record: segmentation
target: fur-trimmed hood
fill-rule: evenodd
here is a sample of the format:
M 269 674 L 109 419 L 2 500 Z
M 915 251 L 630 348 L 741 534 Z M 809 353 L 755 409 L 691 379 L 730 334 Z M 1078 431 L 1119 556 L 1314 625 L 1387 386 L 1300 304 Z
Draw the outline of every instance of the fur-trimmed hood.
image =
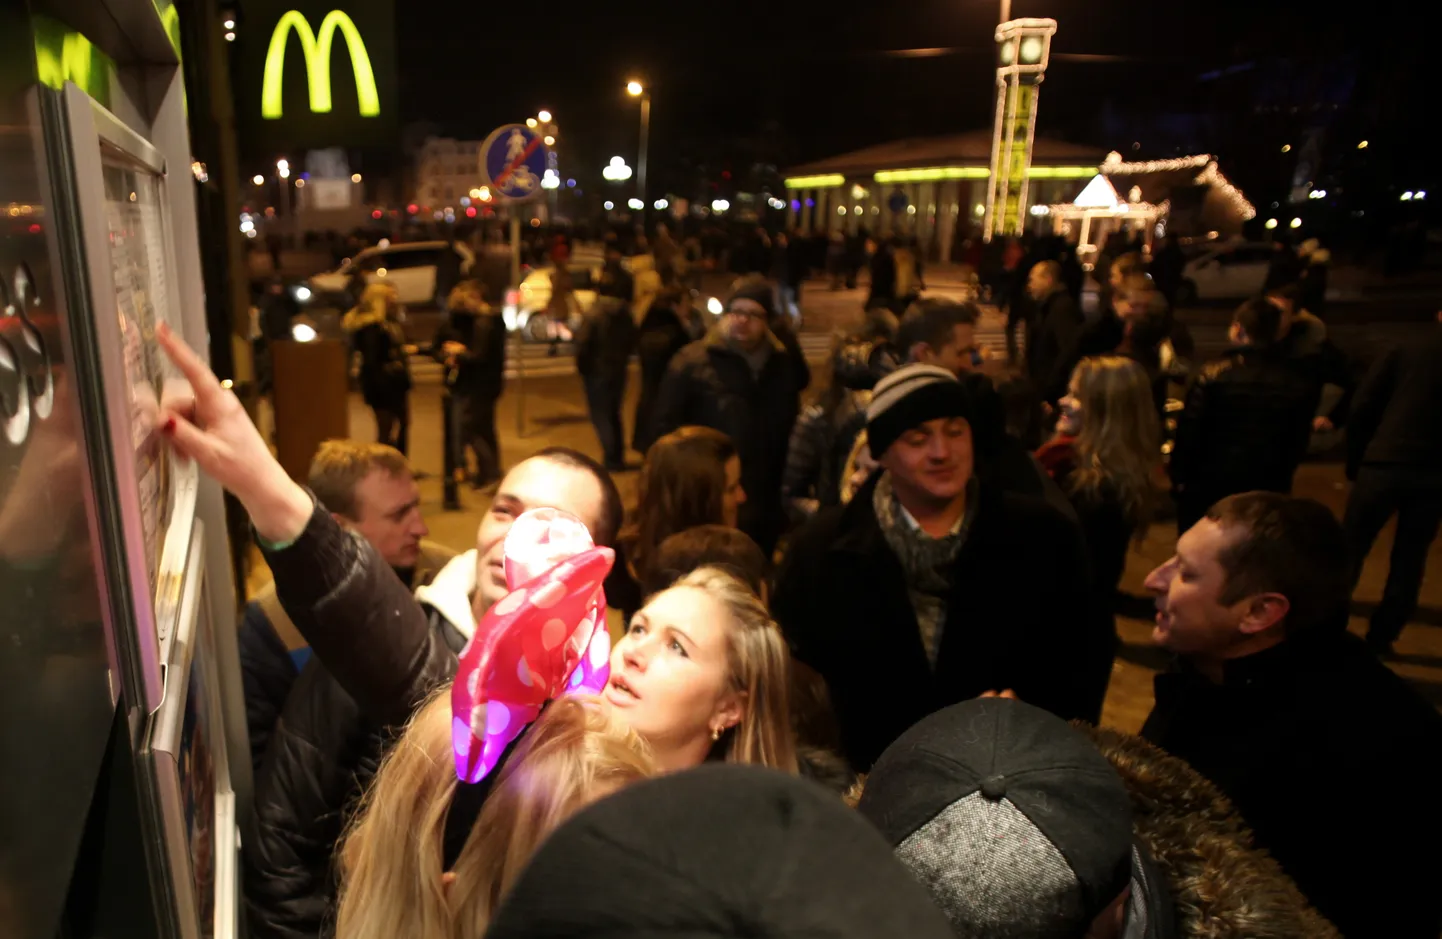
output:
M 1121 775 L 1131 797 L 1136 837 L 1150 853 L 1165 878 L 1174 902 L 1176 933 L 1185 939 L 1341 939 L 1339 932 L 1313 908 L 1273 858 L 1254 845 L 1252 833 L 1220 790 L 1185 763 L 1137 736 L 1075 722 Z

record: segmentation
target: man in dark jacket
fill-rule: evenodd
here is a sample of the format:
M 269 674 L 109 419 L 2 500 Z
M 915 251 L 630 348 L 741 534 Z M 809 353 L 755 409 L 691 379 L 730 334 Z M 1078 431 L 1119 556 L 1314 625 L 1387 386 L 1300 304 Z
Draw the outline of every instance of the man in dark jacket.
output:
M 613 472 L 625 469 L 625 441 L 620 411 L 624 397 L 630 356 L 635 351 L 639 331 L 631 312 L 632 279 L 618 266 L 612 271 L 608 260 L 608 273 L 603 275 L 597 298 L 576 333 L 575 360 L 584 386 L 590 416 L 602 448 L 606 468 Z
M 290 693 L 256 783 L 256 834 L 245 842 L 246 896 L 252 935 L 261 939 L 296 939 L 319 936 L 334 913 L 334 852 L 358 797 L 364 792 L 395 729 L 434 688 L 454 674 L 457 656 L 485 612 L 508 592 L 503 563 L 505 538 L 514 519 L 528 509 L 547 505 L 578 516 L 602 545 L 613 539 L 621 517 L 620 499 L 609 476 L 587 456 L 554 447 L 518 464 L 506 476 L 478 530 L 476 549 L 456 558 L 413 599 L 365 544 L 347 536 L 318 509 L 295 542 L 266 552 L 280 598 L 303 635 L 311 641 L 315 652 Z
M 501 461 L 495 419 L 496 404 L 504 388 L 507 331 L 498 306 L 484 302 L 484 285 L 471 279 L 450 292 L 447 323 L 437 332 L 433 345 L 437 356 L 446 367 L 445 381 L 452 403 L 453 438 L 458 451 L 456 466 L 465 467 L 463 448 L 469 444 L 475 455 L 476 472 L 472 480 L 475 488 L 481 488 L 501 478 Z
M 429 532 L 421 513 L 419 492 L 405 457 L 389 446 L 334 439 L 323 444 L 310 465 L 308 484 L 339 524 L 365 538 L 402 581 L 413 589 L 429 582 L 455 552 L 423 539 Z M 298 675 L 310 659 L 311 651 L 282 607 L 273 584 L 266 585 L 248 603 L 237 636 L 253 768 L 257 777 L 274 728 Z
M 1093 648 L 1111 641 L 1085 612 L 1089 599 L 1087 560 L 1077 526 L 1045 503 L 979 483 L 974 474 L 970 400 L 963 386 L 950 371 L 912 364 L 879 381 L 869 406 L 867 431 L 873 455 L 882 468 L 847 505 L 821 511 L 797 536 L 787 554 L 771 606 L 798 659 L 816 670 L 828 683 L 847 757 L 857 771 L 867 771 L 882 751 L 911 724 L 934 710 L 989 690 L 1014 689 L 1019 697 L 1067 718 L 1087 715 L 1095 676 L 1078 676 L 1077 661 L 1097 661 Z
M 1236 312 L 1230 335 L 1235 346 L 1222 357 L 1203 366 L 1186 392 L 1184 409 L 1179 413 L 1169 469 L 1178 503 L 1178 531 L 1185 531 L 1198 521 L 1212 503 L 1227 495 L 1255 490 L 1290 492 L 1295 471 L 1306 453 L 1312 426 L 1314 390 L 1311 380 L 1284 359 L 1276 344 L 1281 312 L 1274 303 L 1260 297 L 1243 304 Z
M 708 426 L 728 434 L 737 448 L 742 463 L 742 485 L 748 497 L 740 509 L 740 527 L 770 556 L 786 524 L 781 489 L 789 438 L 799 410 L 800 395 L 810 377 L 798 346 L 788 344 L 767 326 L 773 320 L 773 290 L 765 279 L 743 279 L 727 300 L 723 321 L 704 338 L 688 345 L 674 356 L 661 388 L 656 413 L 656 435 L 663 435 L 686 425 Z
M 1373 367 L 1354 400 L 1348 433 L 1348 477 L 1354 481 L 1344 520 L 1356 565 L 1353 584 L 1381 529 L 1395 512 L 1398 520 L 1383 598 L 1372 616 L 1367 642 L 1376 650 L 1387 654 L 1415 611 L 1430 548 L 1442 523 L 1442 325 L 1437 325 L 1426 340 L 1399 346 L 1386 353 Z
M 1079 308 L 1066 289 L 1060 262 L 1044 261 L 1035 265 L 1028 276 L 1027 291 L 1035 302 L 1037 313 L 1028 332 L 1025 354 L 1028 376 L 1036 386 L 1045 401 L 1053 405 L 1065 394 L 1072 370 L 1078 360 L 1083 318 Z
M 1156 704 L 1142 736 L 1190 764 L 1227 794 L 1258 839 L 1312 903 L 1348 937 L 1435 939 L 1442 927 L 1442 854 L 1422 848 L 1442 839 L 1442 808 L 1434 797 L 1442 774 L 1442 716 L 1347 632 L 1350 562 L 1346 535 L 1330 511 L 1318 503 L 1264 491 L 1224 498 L 1178 541 L 1176 556 L 1150 574 L 1145 585 L 1158 597 L 1154 640 L 1180 657 L 1176 669 L 1156 677 Z
M 650 305 L 639 326 L 637 344 L 641 376 L 641 391 L 635 407 L 632 436 L 632 449 L 644 455 L 656 438 L 654 431 L 656 407 L 661 385 L 672 358 L 692 340 L 680 311 L 690 300 L 680 286 L 672 284 L 662 288 Z

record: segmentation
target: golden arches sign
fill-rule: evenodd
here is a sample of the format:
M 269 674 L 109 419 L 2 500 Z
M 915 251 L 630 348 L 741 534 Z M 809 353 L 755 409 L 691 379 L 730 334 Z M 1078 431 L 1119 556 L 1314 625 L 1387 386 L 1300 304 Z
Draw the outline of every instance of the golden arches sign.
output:
M 306 64 L 310 109 L 314 113 L 329 113 L 332 109 L 330 70 L 331 53 L 336 30 L 340 31 L 346 43 L 356 84 L 360 116 L 376 117 L 380 110 L 378 93 L 373 70 L 363 41 L 350 16 L 339 10 L 331 10 L 323 19 L 318 33 L 313 31 L 306 17 L 298 11 L 290 10 L 280 18 L 271 37 L 264 66 L 262 89 L 262 118 L 277 119 L 283 117 L 282 90 L 286 49 L 292 28 L 300 40 Z

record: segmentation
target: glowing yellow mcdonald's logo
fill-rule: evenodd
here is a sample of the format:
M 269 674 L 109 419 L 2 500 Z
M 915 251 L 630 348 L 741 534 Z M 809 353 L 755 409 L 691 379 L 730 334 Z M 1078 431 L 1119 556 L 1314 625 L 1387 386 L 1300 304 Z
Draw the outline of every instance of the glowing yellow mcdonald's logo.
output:
M 280 18 L 271 37 L 264 67 L 262 91 L 262 117 L 266 119 L 282 118 L 282 87 L 285 55 L 290 31 L 294 29 L 301 42 L 306 63 L 310 108 L 313 113 L 329 113 L 332 108 L 330 65 L 334 34 L 339 28 L 347 46 L 356 83 L 360 116 L 373 117 L 380 113 L 379 100 L 373 69 L 360 34 L 348 14 L 334 9 L 324 17 L 317 36 L 302 13 L 291 9 Z

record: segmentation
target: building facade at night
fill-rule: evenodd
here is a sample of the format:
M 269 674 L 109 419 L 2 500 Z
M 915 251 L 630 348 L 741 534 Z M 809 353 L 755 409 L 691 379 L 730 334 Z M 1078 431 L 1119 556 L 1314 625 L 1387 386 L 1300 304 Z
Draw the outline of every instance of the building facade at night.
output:
M 980 235 L 986 205 L 993 141 L 992 130 L 979 130 L 961 134 L 923 138 L 910 138 L 871 147 L 791 168 L 786 175 L 791 226 L 798 229 L 913 235 L 929 259 L 951 259 L 954 249 L 966 238 Z M 1027 199 L 1033 206 L 1069 202 L 1097 172 L 1106 150 L 1037 136 L 1033 142 Z

